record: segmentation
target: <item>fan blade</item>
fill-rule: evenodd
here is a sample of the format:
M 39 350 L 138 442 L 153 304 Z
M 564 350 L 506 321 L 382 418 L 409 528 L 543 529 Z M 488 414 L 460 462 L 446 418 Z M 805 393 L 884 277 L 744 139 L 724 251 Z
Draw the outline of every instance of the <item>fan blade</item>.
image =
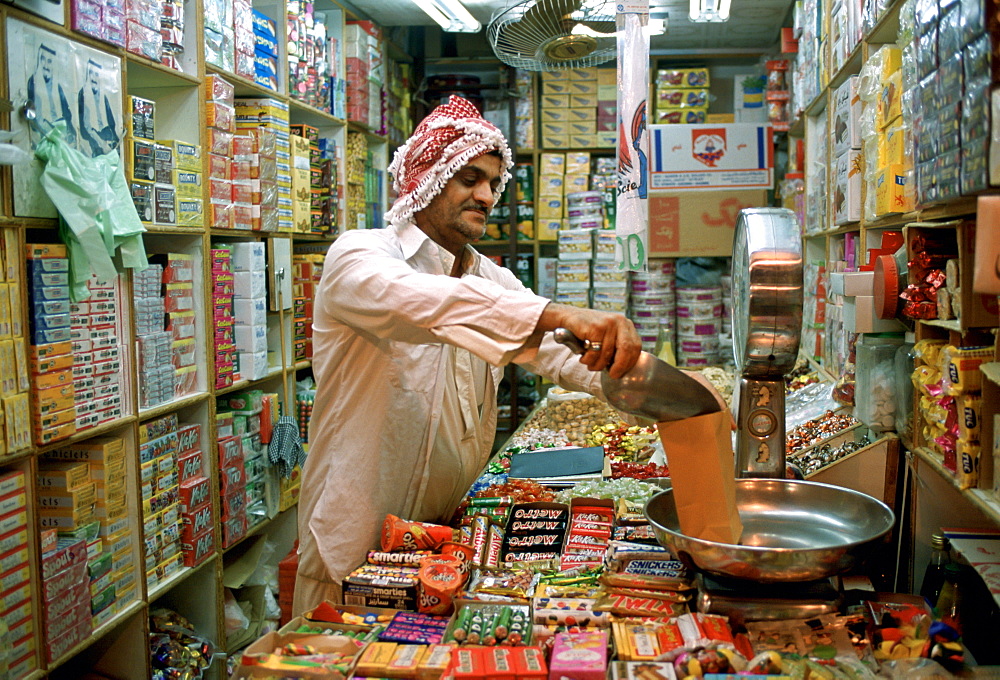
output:
M 534 55 L 543 43 L 566 33 L 561 23 L 562 17 L 579 9 L 583 0 L 539 0 L 525 11 L 520 19 L 516 19 L 507 24 L 499 34 L 497 41 L 521 54 Z

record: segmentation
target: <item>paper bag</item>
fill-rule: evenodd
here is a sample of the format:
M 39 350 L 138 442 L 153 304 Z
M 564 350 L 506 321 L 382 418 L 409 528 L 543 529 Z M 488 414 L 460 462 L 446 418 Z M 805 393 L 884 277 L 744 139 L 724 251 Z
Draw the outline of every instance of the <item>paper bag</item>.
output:
M 738 544 L 743 528 L 736 507 L 734 458 L 730 432 L 731 414 L 725 410 L 682 420 L 656 423 L 663 444 L 672 481 L 673 493 L 681 534 L 694 538 L 728 544 Z

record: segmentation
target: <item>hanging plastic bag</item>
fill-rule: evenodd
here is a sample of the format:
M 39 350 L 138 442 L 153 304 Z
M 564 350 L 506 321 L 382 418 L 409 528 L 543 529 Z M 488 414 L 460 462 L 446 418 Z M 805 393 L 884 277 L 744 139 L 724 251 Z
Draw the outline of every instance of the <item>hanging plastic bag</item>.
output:
M 61 216 L 60 235 L 69 250 L 72 300 L 84 300 L 89 295 L 87 282 L 93 274 L 101 281 L 110 281 L 118 272 L 113 258 L 118 257 L 121 267 L 142 271 L 148 266 L 142 238 L 145 229 L 138 217 L 121 166 L 121 158 L 117 150 L 90 159 L 65 141 L 65 123 L 59 121 L 36 145 L 35 154 L 45 165 L 41 177 L 42 186 Z
M 12 143 L 15 139 L 16 133 L 5 130 L 0 130 L 0 165 L 13 165 L 23 163 L 31 160 L 31 156 L 27 151 Z

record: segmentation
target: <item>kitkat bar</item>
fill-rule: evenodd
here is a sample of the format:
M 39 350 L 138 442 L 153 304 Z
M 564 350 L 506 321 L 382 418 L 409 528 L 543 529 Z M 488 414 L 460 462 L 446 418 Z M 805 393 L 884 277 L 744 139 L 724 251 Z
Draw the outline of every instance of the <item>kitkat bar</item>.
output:
M 200 448 L 201 432 L 201 428 L 200 424 L 187 424 L 180 427 L 177 432 L 178 440 L 178 455 L 194 451 Z
M 210 530 L 199 536 L 194 537 L 190 543 L 182 541 L 181 545 L 183 553 L 184 566 L 191 567 L 197 566 L 207 559 L 215 550 L 215 540 L 214 531 Z
M 212 528 L 213 524 L 213 516 L 211 503 L 206 503 L 201 506 L 193 510 L 181 514 L 182 529 L 181 530 L 181 541 L 187 543 L 192 543 L 195 537 Z
M 183 483 L 189 480 L 203 475 L 204 464 L 203 463 L 203 452 L 199 450 L 193 450 L 180 455 L 177 460 L 179 482 Z
M 179 497 L 182 506 L 181 510 L 186 513 L 200 506 L 210 499 L 210 480 L 205 477 L 201 477 L 187 480 L 179 485 Z

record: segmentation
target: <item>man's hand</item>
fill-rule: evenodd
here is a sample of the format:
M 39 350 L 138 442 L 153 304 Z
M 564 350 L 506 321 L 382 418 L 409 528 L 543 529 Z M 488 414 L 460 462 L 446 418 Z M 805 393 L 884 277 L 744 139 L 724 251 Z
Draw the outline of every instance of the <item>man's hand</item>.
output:
M 619 379 L 634 366 L 641 352 L 641 342 L 632 321 L 620 314 L 580 308 L 550 302 L 542 313 L 535 330 L 539 332 L 548 332 L 560 327 L 566 328 L 583 341 L 589 341 L 590 349 L 580 356 L 580 361 L 592 371 L 598 371 L 608 368 L 611 378 Z

